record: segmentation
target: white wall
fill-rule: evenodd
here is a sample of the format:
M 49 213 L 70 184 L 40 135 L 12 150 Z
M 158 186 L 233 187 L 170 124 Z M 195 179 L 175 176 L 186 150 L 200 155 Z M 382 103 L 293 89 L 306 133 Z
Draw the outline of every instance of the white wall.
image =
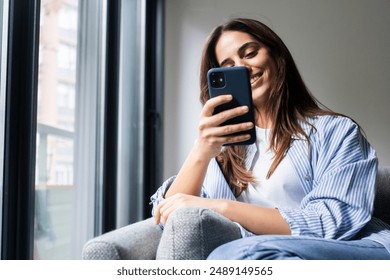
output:
M 198 77 L 201 51 L 206 38 L 213 28 L 229 18 L 238 16 L 255 18 L 269 25 L 284 41 L 292 53 L 304 79 L 312 92 L 321 102 L 335 111 L 351 116 L 362 126 L 370 142 L 376 148 L 381 165 L 390 165 L 390 112 L 388 108 L 390 104 L 390 18 L 387 14 L 390 10 L 390 0 L 327 0 L 323 1 L 301 0 L 166 0 L 165 120 L 164 177 L 176 174 L 195 140 L 197 135 L 197 127 L 200 110 Z

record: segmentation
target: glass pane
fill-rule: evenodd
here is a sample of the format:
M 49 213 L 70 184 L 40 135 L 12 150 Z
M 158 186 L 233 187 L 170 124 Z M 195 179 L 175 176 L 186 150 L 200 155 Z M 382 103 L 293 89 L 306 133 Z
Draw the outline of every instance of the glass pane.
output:
M 86 2 L 95 4 L 100 1 L 55 0 L 42 0 L 41 5 L 41 13 L 38 91 L 38 116 L 37 139 L 35 218 L 34 259 L 79 259 L 81 254 L 81 246 L 93 230 L 93 223 L 84 221 L 94 221 L 94 201 L 87 202 L 86 195 L 93 196 L 89 191 L 94 189 L 94 182 L 83 183 L 82 176 L 94 177 L 95 160 L 94 156 L 87 155 L 89 162 L 82 164 L 84 153 L 90 148 L 95 154 L 96 128 L 96 108 L 97 90 L 90 92 L 86 95 L 81 92 L 79 82 L 81 73 L 79 61 L 85 61 L 83 57 L 79 57 L 81 44 L 78 40 L 80 30 L 79 15 Z M 88 121 L 86 114 L 92 115 L 94 119 Z M 88 122 L 89 126 L 84 123 Z

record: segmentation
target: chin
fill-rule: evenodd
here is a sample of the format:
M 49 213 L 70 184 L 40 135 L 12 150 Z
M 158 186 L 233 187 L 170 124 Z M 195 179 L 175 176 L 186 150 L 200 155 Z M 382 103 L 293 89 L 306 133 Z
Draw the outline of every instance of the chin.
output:
M 254 105 L 256 102 L 256 104 L 263 103 L 266 99 L 267 94 L 263 92 L 258 92 L 255 90 L 253 91 L 252 92 L 252 97 Z

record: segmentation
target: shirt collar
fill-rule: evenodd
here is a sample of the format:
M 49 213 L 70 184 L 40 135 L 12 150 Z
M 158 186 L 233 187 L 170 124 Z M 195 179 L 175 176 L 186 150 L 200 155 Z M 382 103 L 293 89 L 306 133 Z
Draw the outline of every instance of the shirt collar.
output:
M 246 155 L 245 162 L 245 166 L 247 170 L 251 170 L 252 169 L 252 165 L 255 157 L 258 151 L 258 148 L 255 142 L 254 144 L 248 145 L 246 149 Z
M 307 119 L 307 122 L 302 121 L 298 121 L 299 124 L 307 136 L 308 137 L 310 137 L 311 133 L 314 128 L 312 124 L 312 120 L 314 119 Z M 296 135 L 292 135 L 292 139 L 297 140 L 306 140 L 306 139 L 305 135 L 300 134 L 302 133 L 297 133 Z
M 254 144 L 248 145 L 246 149 L 246 154 L 245 165 L 247 169 L 247 170 L 251 170 L 254 162 L 255 157 L 258 152 L 258 148 L 255 142 Z M 302 121 L 298 121 L 301 127 L 307 136 L 310 137 L 311 133 L 314 128 L 312 124 L 313 120 L 314 119 L 307 119 L 307 122 Z M 297 140 L 302 140 L 306 141 L 306 137 L 300 133 L 296 133 L 298 134 L 292 136 L 292 139 Z

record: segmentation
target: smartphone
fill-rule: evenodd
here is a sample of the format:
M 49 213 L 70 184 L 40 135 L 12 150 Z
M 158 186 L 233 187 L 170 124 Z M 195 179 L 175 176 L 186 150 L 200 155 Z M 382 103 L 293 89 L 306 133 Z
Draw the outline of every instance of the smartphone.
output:
M 225 94 L 229 94 L 233 96 L 232 101 L 218 106 L 214 109 L 214 114 L 240 106 L 248 106 L 249 110 L 246 114 L 230 119 L 220 125 L 236 124 L 246 122 L 251 122 L 255 124 L 254 119 L 254 113 L 251 88 L 248 67 L 240 66 L 236 66 L 234 67 L 229 67 L 213 68 L 209 70 L 207 75 L 209 92 L 210 98 Z M 246 141 L 226 144 L 224 145 L 248 145 L 253 144 L 256 140 L 256 131 L 254 125 L 250 130 L 237 133 L 235 135 L 244 134 L 249 134 L 251 138 Z

